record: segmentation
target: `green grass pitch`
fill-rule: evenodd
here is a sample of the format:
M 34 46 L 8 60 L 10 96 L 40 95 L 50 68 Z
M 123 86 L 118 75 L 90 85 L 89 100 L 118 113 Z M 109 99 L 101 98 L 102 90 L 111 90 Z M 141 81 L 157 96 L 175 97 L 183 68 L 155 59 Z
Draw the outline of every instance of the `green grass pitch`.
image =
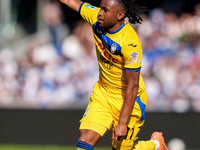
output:
M 0 145 L 0 150 L 76 150 L 76 147 L 72 146 L 58 146 L 54 145 L 42 146 L 26 145 Z M 111 147 L 95 147 L 94 150 L 111 150 Z M 186 149 L 189 150 L 195 150 L 193 149 Z M 196 150 L 200 150 L 200 149 L 194 149 Z
M 76 150 L 76 147 L 72 146 L 60 146 L 52 145 L 44 146 L 24 145 L 0 145 L 0 150 Z M 95 150 L 111 150 L 111 148 L 107 147 L 108 148 L 104 147 L 96 147 Z

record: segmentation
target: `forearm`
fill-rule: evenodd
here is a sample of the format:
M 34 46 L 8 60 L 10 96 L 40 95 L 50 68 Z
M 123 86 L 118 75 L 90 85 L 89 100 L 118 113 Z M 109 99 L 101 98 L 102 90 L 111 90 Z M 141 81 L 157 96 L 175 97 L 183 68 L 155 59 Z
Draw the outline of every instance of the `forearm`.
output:
M 133 109 L 137 95 L 138 91 L 138 85 L 136 84 L 132 87 L 128 87 L 126 91 L 126 96 L 125 94 L 124 102 L 122 107 L 121 116 L 120 114 L 119 125 L 120 123 L 124 124 L 128 124 L 128 123 L 130 116 L 131 113 Z
M 81 6 L 82 1 L 78 0 L 58 0 L 68 6 L 70 8 L 78 12 L 79 8 L 80 4 Z

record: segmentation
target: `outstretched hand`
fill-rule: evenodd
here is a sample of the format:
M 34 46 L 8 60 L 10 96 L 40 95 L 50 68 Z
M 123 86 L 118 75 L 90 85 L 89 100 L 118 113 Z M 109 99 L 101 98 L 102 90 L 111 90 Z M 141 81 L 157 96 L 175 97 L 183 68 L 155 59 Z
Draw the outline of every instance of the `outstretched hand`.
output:
M 119 124 L 113 128 L 112 131 L 112 138 L 114 141 L 114 147 L 118 146 L 117 145 L 117 141 L 120 140 L 121 141 L 126 138 L 127 134 L 127 125 L 125 124 Z
M 58 0 L 68 6 L 70 8 L 76 11 L 77 13 L 79 9 L 80 4 L 81 6 L 82 1 L 78 0 Z
M 65 3 L 66 0 L 59 0 L 60 2 Z

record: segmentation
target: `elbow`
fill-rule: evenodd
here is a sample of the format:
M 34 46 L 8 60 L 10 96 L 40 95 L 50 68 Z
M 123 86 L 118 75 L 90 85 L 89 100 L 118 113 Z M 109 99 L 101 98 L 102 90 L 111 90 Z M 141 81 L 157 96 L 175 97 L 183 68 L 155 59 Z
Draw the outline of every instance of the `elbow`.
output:
M 138 91 L 139 87 L 139 84 L 135 84 L 133 87 L 133 91 L 134 90 Z
M 138 91 L 139 87 L 139 82 L 135 82 L 133 83 L 128 85 L 127 89 L 130 89 L 130 91 Z
M 132 83 L 132 88 L 134 89 L 138 89 L 139 87 L 139 80 L 135 81 Z

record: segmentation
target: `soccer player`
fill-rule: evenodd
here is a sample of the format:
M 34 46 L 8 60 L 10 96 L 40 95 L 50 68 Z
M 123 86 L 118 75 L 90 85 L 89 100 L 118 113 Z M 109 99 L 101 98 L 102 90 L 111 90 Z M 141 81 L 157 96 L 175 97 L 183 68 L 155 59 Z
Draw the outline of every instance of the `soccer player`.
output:
M 106 132 L 112 129 L 112 135 L 113 143 L 112 141 L 113 150 L 168 150 L 161 132 L 154 132 L 149 141 L 137 141 L 137 135 L 145 120 L 145 113 L 147 102 L 147 97 L 145 89 L 145 85 L 141 76 L 140 73 L 142 61 L 142 48 L 139 40 L 134 30 L 124 19 L 128 17 L 130 23 L 142 23 L 142 18 L 137 13 L 137 11 L 144 11 L 143 7 L 139 7 L 133 4 L 135 0 L 102 0 L 100 4 L 100 8 L 93 6 L 88 3 L 82 2 L 78 0 L 59 0 L 63 3 L 80 14 L 91 26 L 93 30 L 96 47 L 96 52 L 99 65 L 99 80 L 94 87 L 93 92 L 90 98 L 90 101 L 83 117 L 80 122 L 80 136 L 77 142 L 77 150 L 93 150 L 96 144 Z

